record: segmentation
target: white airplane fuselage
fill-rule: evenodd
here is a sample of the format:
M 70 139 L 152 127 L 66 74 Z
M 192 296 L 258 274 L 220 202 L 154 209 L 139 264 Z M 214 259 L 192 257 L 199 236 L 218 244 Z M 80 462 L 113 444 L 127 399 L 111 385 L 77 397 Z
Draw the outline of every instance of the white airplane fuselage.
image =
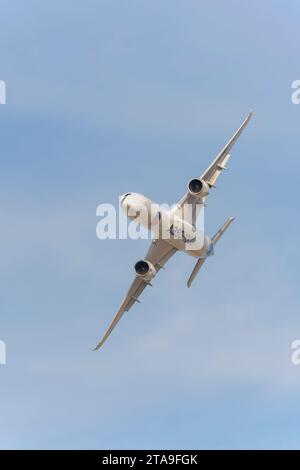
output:
M 207 256 L 211 249 L 211 239 L 201 230 L 195 228 L 190 221 L 180 216 L 180 212 L 177 210 L 177 206 L 167 209 L 154 202 L 140 193 L 127 193 L 120 197 L 121 207 L 129 219 L 149 230 L 153 233 L 155 239 L 163 239 L 178 250 L 184 252 L 190 256 L 199 258 Z

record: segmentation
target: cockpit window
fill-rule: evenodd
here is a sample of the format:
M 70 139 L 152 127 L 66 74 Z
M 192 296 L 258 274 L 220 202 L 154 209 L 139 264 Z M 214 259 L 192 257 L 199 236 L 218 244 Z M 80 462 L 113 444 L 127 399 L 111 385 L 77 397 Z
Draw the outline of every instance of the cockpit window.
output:
M 121 200 L 120 203 L 122 204 L 127 196 L 131 195 L 131 193 L 127 193 L 123 195 Z

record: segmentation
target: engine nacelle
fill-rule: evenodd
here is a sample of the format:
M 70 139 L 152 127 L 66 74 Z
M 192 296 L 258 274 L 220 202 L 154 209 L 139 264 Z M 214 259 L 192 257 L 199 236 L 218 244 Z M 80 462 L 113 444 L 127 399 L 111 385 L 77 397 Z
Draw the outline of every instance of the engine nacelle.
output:
M 195 178 L 188 183 L 188 190 L 191 195 L 195 196 L 204 197 L 208 195 L 209 193 L 210 188 L 208 184 L 203 180 Z
M 134 266 L 136 274 L 142 278 L 146 281 L 150 281 L 156 274 L 156 270 L 154 266 L 149 261 L 145 260 L 140 260 Z

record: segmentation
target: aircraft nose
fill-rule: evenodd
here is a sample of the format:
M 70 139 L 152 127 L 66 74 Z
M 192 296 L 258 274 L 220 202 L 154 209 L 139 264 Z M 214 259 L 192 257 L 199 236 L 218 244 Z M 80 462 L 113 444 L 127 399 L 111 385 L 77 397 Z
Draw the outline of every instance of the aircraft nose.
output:
M 120 205 L 121 203 L 122 207 L 127 197 L 131 195 L 131 193 L 125 193 L 125 194 L 121 196 L 120 201 Z

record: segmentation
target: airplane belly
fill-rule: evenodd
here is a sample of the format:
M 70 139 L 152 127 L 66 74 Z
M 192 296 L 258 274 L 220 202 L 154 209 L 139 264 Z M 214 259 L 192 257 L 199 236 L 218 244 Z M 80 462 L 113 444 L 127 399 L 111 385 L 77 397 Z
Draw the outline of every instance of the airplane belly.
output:
M 165 239 L 168 243 L 175 247 L 177 250 L 186 252 L 189 256 L 197 257 L 201 256 L 206 253 L 209 247 L 210 242 L 208 238 L 203 231 L 197 230 L 194 229 L 191 224 L 175 216 L 169 222 L 169 224 L 162 227 L 161 234 L 161 238 Z

